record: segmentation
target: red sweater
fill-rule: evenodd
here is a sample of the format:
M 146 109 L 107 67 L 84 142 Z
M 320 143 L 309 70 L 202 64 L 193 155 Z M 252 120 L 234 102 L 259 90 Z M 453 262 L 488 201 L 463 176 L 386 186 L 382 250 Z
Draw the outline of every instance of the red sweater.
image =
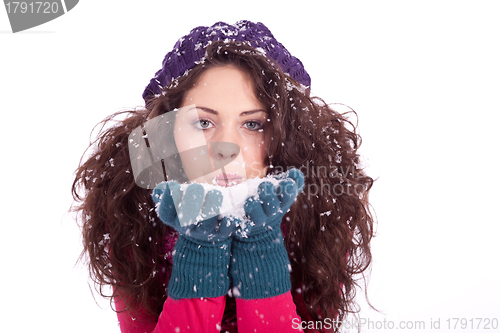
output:
M 270 298 L 251 300 L 236 299 L 237 326 L 221 323 L 226 305 L 226 296 L 214 298 L 173 300 L 169 296 L 164 304 L 163 310 L 158 319 L 152 318 L 143 311 L 138 311 L 137 317 L 133 318 L 126 312 L 119 312 L 124 310 L 125 306 L 119 298 L 115 298 L 115 304 L 122 333 L 135 333 L 194 332 L 278 332 L 303 332 L 300 327 L 301 319 L 297 314 L 296 307 L 290 291 L 283 294 Z M 171 262 L 173 249 L 177 239 L 177 235 L 173 234 L 166 237 L 165 250 L 167 259 Z M 305 306 L 299 296 L 297 301 L 300 306 Z M 286 226 L 282 225 L 282 230 Z
M 236 332 L 236 327 L 230 328 L 222 327 L 221 322 L 226 302 L 226 295 L 215 298 L 187 299 L 175 300 L 168 297 L 164 304 L 163 310 L 157 321 L 144 314 L 139 312 L 136 318 L 132 318 L 125 312 L 119 312 L 124 309 L 124 305 L 119 299 L 115 299 L 116 308 L 122 333 L 143 333 L 192 332 Z M 237 327 L 237 332 L 241 333 L 250 332 L 302 332 L 299 326 L 300 318 L 297 314 L 291 293 L 289 292 L 271 298 L 251 300 L 236 299 Z

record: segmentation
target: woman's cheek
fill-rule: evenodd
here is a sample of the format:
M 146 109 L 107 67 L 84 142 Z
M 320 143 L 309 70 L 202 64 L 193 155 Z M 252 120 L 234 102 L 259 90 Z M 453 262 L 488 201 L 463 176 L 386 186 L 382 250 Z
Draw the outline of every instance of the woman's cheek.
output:
M 262 177 L 265 175 L 266 167 L 264 163 L 265 156 L 265 152 L 263 153 L 260 148 L 252 151 L 248 152 L 248 149 L 243 151 L 243 155 L 245 163 L 245 169 L 247 174 L 247 178 L 251 178 Z

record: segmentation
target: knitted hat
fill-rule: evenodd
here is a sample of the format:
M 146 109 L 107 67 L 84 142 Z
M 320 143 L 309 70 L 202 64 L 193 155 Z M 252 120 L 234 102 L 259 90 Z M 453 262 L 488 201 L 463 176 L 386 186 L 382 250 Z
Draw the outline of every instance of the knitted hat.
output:
M 168 85 L 171 81 L 180 77 L 188 70 L 196 66 L 205 56 L 205 49 L 214 41 L 220 40 L 227 41 L 248 42 L 255 48 L 265 52 L 265 54 L 275 60 L 284 72 L 305 86 L 310 88 L 311 80 L 302 63 L 299 59 L 291 55 L 283 45 L 277 41 L 267 27 L 261 23 L 255 23 L 248 21 L 240 21 L 233 25 L 229 25 L 223 22 L 219 22 L 210 27 L 201 26 L 194 29 L 187 35 L 179 39 L 172 50 L 165 57 L 162 64 L 162 68 L 156 72 L 155 77 L 151 79 L 142 96 L 145 101 L 155 95 L 161 94 L 162 88 Z

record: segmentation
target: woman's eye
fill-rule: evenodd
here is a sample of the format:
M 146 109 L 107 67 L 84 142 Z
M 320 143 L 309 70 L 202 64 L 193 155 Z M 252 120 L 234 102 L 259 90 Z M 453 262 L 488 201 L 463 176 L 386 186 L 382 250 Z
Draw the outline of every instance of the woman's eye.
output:
M 263 128 L 262 124 L 260 122 L 254 121 L 249 121 L 245 123 L 245 126 L 247 129 L 256 131 Z
M 213 124 L 208 120 L 204 119 L 202 119 L 195 121 L 193 124 L 197 129 L 202 130 L 210 128 Z

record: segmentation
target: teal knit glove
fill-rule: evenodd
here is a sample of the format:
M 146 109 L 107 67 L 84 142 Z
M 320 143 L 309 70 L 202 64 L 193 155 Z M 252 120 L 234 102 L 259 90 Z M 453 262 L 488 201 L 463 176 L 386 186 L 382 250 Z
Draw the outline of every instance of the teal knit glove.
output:
M 282 218 L 288 210 L 304 187 L 304 176 L 298 169 L 291 169 L 285 173 L 275 177 L 279 182 L 277 188 L 270 182 L 264 182 L 259 185 L 257 197 L 248 198 L 245 204 L 245 211 L 248 218 L 253 224 L 252 228 L 246 237 L 235 236 L 232 247 L 232 257 L 230 270 L 233 286 L 233 294 L 244 299 L 255 299 L 272 297 L 282 294 L 291 289 L 290 275 L 290 264 L 280 228 Z
M 162 221 L 179 232 L 179 237 L 176 243 L 173 256 L 173 267 L 168 289 L 169 296 L 175 299 L 187 298 L 216 297 L 227 294 L 230 284 L 228 271 L 231 247 L 231 236 L 236 228 L 234 224 L 221 223 L 218 219 L 219 210 L 222 203 L 222 195 L 220 191 L 212 190 L 205 195 L 201 184 L 189 184 L 183 195 L 177 182 L 171 181 L 167 183 L 160 183 L 154 190 L 152 195 L 155 202 L 158 215 Z

